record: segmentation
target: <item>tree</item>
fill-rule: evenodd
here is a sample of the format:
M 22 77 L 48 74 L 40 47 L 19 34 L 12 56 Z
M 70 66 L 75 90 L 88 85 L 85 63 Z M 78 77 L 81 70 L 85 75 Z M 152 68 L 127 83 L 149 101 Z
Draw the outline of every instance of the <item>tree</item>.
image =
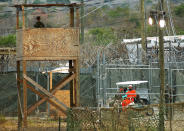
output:
M 175 7 L 174 11 L 176 13 L 174 14 L 180 17 L 184 16 L 184 4 L 182 4 L 176 7 Z
M 113 43 L 117 42 L 116 41 L 116 37 L 112 28 L 94 28 L 96 29 L 91 29 L 89 32 L 89 33 L 92 37 L 92 39 L 94 43 L 94 44 L 99 45 L 107 45 L 112 42 Z

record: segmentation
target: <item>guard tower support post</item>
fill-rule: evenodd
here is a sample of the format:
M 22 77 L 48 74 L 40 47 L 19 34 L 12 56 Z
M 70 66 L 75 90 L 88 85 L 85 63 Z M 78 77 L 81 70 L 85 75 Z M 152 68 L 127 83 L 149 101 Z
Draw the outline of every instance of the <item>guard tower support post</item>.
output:
M 75 88 L 76 92 L 76 97 L 75 97 L 77 102 L 76 105 L 78 108 L 80 105 L 80 73 L 79 60 L 79 56 L 76 61 L 74 63 L 74 68 L 76 69 L 74 73 L 78 74 L 76 77 L 75 82 L 75 86 L 74 86 L 76 89 Z M 80 19 L 79 7 L 77 7 L 76 10 L 76 27 L 78 27 L 80 29 Z M 79 41 L 80 39 L 80 34 L 79 36 Z M 79 33 L 80 31 L 79 29 Z
M 25 78 L 23 76 L 23 114 L 24 118 L 23 116 L 23 121 L 24 127 L 27 127 L 27 82 Z M 25 19 L 24 10 L 24 6 L 23 5 L 21 6 L 22 12 L 22 29 L 25 30 Z M 27 74 L 26 69 L 26 65 L 27 61 L 23 60 L 22 63 L 23 75 L 26 75 Z
M 57 91 L 63 87 L 68 83 L 70 83 L 70 107 L 76 106 L 80 105 L 79 70 L 79 25 L 80 21 L 79 10 L 80 4 L 74 4 L 42 4 L 38 5 L 30 4 L 15 5 L 12 7 L 16 7 L 17 11 L 16 12 L 16 26 L 17 32 L 16 30 L 17 40 L 16 52 L 17 66 L 17 77 L 18 99 L 18 129 L 22 128 L 22 119 L 23 121 L 24 127 L 27 127 L 27 116 L 41 104 L 46 101 L 48 102 L 58 110 L 66 113 L 67 106 L 58 100 L 54 95 Z M 70 7 L 70 28 L 61 28 L 57 29 L 55 28 L 33 29 L 26 29 L 25 23 L 24 8 L 27 7 L 51 7 L 49 6 Z M 27 66 L 27 61 L 48 61 L 50 60 L 54 61 L 65 60 L 69 60 L 69 75 L 58 83 L 55 87 L 49 91 L 46 90 L 37 83 L 29 78 L 26 74 L 27 74 L 26 68 Z M 38 101 L 34 104 L 27 110 L 27 87 L 36 94 L 40 96 L 41 100 Z M 56 35 L 59 38 L 63 40 L 64 39 L 63 43 L 54 42 L 55 39 L 47 37 L 54 36 Z M 39 33 L 46 38 L 53 41 L 52 44 L 48 43 L 47 40 L 43 40 L 39 39 Z M 22 27 L 20 30 L 19 23 L 19 11 L 22 11 Z M 21 104 L 21 83 L 23 86 L 23 110 Z M 22 61 L 22 80 L 21 78 L 20 68 Z M 41 90 L 37 91 L 31 84 L 32 84 Z M 39 45 L 39 43 L 42 43 L 45 42 L 46 46 L 42 47 L 44 45 Z M 76 8 L 76 25 L 75 22 L 75 16 L 74 14 Z M 60 48 L 54 49 L 57 47 L 53 44 L 57 44 Z M 60 38 L 59 35 L 62 35 L 62 37 L 68 37 L 66 38 Z M 30 44 L 33 42 L 35 48 Z M 31 49 L 27 48 L 31 46 L 33 47 Z M 37 34 L 36 39 L 35 37 L 35 33 Z M 28 41 L 33 39 L 34 41 Z M 42 50 L 46 48 L 46 51 Z M 69 39 L 67 38 L 72 37 Z M 39 50 L 36 49 L 39 48 Z M 54 50 L 56 51 L 52 52 Z M 53 53 L 47 53 L 51 52 Z
M 17 91 L 18 95 L 18 101 L 17 99 L 18 103 L 17 102 L 18 106 L 17 105 L 18 109 L 17 108 L 18 115 L 18 129 L 19 131 L 22 126 L 22 115 L 21 108 L 22 110 L 21 103 L 21 84 L 19 80 L 20 80 L 20 61 L 17 61 L 17 87 L 18 93 Z M 19 12 L 20 8 L 16 8 L 16 30 L 20 29 L 19 28 Z
M 73 87 L 74 81 L 71 81 L 70 84 L 70 106 L 73 107 L 74 105 L 74 98 L 73 100 L 74 88 Z M 70 27 L 74 27 L 74 8 L 72 7 L 70 7 Z M 72 69 L 73 63 L 73 61 L 71 60 L 69 60 L 69 69 Z M 72 75 L 72 72 L 70 72 L 70 75 Z

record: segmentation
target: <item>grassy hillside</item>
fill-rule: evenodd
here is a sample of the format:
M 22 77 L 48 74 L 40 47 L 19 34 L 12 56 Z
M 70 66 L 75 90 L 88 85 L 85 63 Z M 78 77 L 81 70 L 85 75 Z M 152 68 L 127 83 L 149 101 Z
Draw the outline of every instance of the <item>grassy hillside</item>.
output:
M 135 38 L 140 37 L 141 32 L 140 13 L 139 5 L 137 4 L 131 5 L 131 1 L 130 3 L 124 3 L 117 5 L 118 4 L 111 6 L 111 4 L 100 7 L 100 5 L 96 6 L 89 6 L 85 5 L 85 14 L 88 14 L 84 17 L 84 21 L 85 33 L 86 39 L 92 41 L 93 44 L 98 45 L 103 44 L 101 45 L 106 45 L 110 43 L 116 44 L 120 41 L 125 38 Z M 48 17 L 43 20 L 46 25 L 53 25 L 50 27 L 61 27 L 68 23 L 69 19 L 67 16 L 67 12 L 60 12 L 58 9 L 54 8 L 52 9 L 42 10 L 46 13 L 48 13 Z M 183 18 L 184 11 L 184 4 L 181 3 L 182 1 L 177 0 L 178 4 L 175 0 L 171 4 L 172 14 L 177 35 L 181 35 L 184 34 L 184 23 L 183 25 L 184 17 Z M 9 28 L 13 26 L 13 24 L 15 28 L 15 15 L 11 14 L 8 12 L 0 15 L 2 19 L 0 28 Z M 0 47 L 6 46 L 15 47 L 15 34 L 3 37 L 0 37 Z M 156 9 L 158 3 L 156 3 L 150 0 L 146 0 L 146 18 L 148 18 L 150 10 Z M 158 35 L 156 31 L 156 26 L 150 26 L 147 24 L 146 28 L 146 32 L 147 36 L 154 36 Z M 28 26 L 34 21 L 32 17 L 33 10 L 28 10 L 26 13 L 28 18 L 26 21 Z M 168 22 L 168 29 L 172 28 Z M 168 8 L 165 7 L 166 13 Z M 3 8 L 0 10 L 3 11 Z M 0 34 L 3 35 L 3 32 Z M 167 16 L 169 16 L 168 14 L 167 12 Z

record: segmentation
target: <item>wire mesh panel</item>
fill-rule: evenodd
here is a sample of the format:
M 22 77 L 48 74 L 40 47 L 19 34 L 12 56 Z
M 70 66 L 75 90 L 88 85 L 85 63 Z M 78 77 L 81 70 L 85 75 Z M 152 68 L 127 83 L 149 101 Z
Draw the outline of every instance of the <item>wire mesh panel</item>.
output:
M 117 108 L 77 108 L 79 109 L 74 109 L 70 110 L 68 115 L 69 117 L 68 121 L 67 119 L 68 129 L 93 130 L 118 130 L 116 131 L 123 130 L 133 130 L 137 129 L 140 130 L 144 130 L 157 129 L 158 125 L 158 116 L 156 115 L 151 116 L 147 116 L 143 110 L 141 111 L 140 111 L 133 109 L 127 109 L 123 111 L 121 109 Z
M 184 70 L 182 69 L 173 69 L 172 72 L 172 86 L 173 96 L 174 94 L 173 98 L 174 97 L 173 101 L 175 102 L 175 101 L 179 102 L 183 102 L 184 98 L 183 100 L 184 97 L 183 92 L 184 92 L 183 88 L 184 86 L 183 82 L 184 78 Z
M 17 100 L 17 96 L 16 81 L 16 73 L 8 73 L 6 74 L 0 74 L 0 88 L 1 86 L 0 95 L 1 93 L 0 102 L 0 111 L 4 114 L 12 112 L 16 112 L 17 110 L 17 101 L 14 100 Z
M 75 108 L 68 111 L 67 126 L 68 129 L 81 129 L 79 130 L 83 129 L 87 130 L 92 129 L 96 129 L 97 123 L 99 119 L 98 117 L 99 117 L 98 113 L 96 109 L 84 108 L 77 108 L 75 109 Z
M 123 85 L 125 86 L 119 87 L 115 83 L 129 81 L 134 81 L 139 80 L 148 81 L 148 83 L 146 84 L 141 84 L 133 85 L 136 90 L 136 91 L 140 96 L 142 98 L 149 99 L 149 102 L 152 103 L 158 103 L 159 101 L 160 86 L 159 84 L 160 78 L 159 74 L 161 69 L 153 67 L 155 68 L 153 68 L 149 65 L 135 65 L 127 64 L 129 65 L 121 64 L 102 64 L 100 67 L 100 78 L 99 76 L 100 84 L 100 95 L 101 95 L 100 99 L 102 99 L 104 104 L 107 106 L 108 106 L 109 102 L 107 101 L 111 101 L 111 99 L 115 97 L 116 94 L 120 93 L 120 88 L 124 87 L 122 88 L 128 87 L 128 85 Z M 168 75 L 169 75 L 168 69 L 165 69 L 165 82 L 168 83 L 169 79 Z
M 81 91 L 80 95 L 81 103 L 80 103 L 82 107 L 95 107 L 97 103 L 96 98 L 97 97 L 96 94 L 96 79 L 94 78 L 92 73 L 86 73 L 88 74 L 82 73 L 81 72 L 80 79 L 80 93 Z

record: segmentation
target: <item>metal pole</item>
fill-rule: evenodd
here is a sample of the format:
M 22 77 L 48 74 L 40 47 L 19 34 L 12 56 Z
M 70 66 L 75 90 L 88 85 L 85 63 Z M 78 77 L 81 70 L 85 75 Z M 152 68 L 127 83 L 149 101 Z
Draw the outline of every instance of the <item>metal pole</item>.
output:
M 139 53 L 138 42 L 136 43 L 137 47 L 137 64 L 139 64 Z
M 172 106 L 171 105 L 172 101 L 170 101 L 174 99 L 172 99 L 173 95 L 173 90 L 171 86 L 172 82 L 172 75 L 171 77 L 172 72 L 171 74 L 172 63 L 170 63 L 171 61 L 171 42 L 169 42 L 169 50 L 170 48 L 169 53 L 169 64 L 168 62 L 169 66 L 168 76 L 169 84 L 169 88 L 170 86 L 169 90 L 170 88 L 169 93 L 169 104 L 170 102 L 169 110 L 169 114 L 170 116 L 169 121 L 170 127 L 170 131 L 172 131 Z
M 149 67 L 149 65 L 129 65 L 115 64 L 106 64 L 107 67 L 113 66 L 122 67 Z
M 101 76 L 103 73 L 102 69 L 103 71 L 103 65 L 101 64 L 100 53 L 99 54 L 99 85 L 100 99 L 100 105 L 102 108 L 103 104 L 103 90 L 101 92 L 101 87 L 103 89 L 103 79 L 102 81 Z
M 100 92 L 100 84 L 99 79 L 100 75 L 99 70 L 100 70 L 99 65 L 100 60 L 99 59 L 99 51 L 97 54 L 97 72 L 96 76 L 97 74 L 96 79 L 97 83 L 96 81 L 97 86 L 96 84 L 97 90 L 97 100 L 98 106 L 99 108 L 99 104 Z
M 39 70 L 41 69 L 39 69 L 36 74 L 36 82 L 39 83 Z M 36 111 L 36 113 L 39 113 L 39 108 L 37 106 Z M 39 99 L 37 93 L 36 96 L 36 101 L 40 100 Z M 37 90 L 38 90 L 37 86 L 36 89 Z M 39 68 L 40 68 L 40 67 L 39 66 Z
M 106 75 L 106 72 L 105 67 L 106 69 L 105 62 L 105 53 L 103 51 L 103 82 L 104 94 L 103 93 L 104 97 L 103 100 L 104 98 L 104 102 L 105 106 L 107 101 L 106 100 L 106 77 L 105 79 Z
M 152 69 L 156 70 L 160 70 L 160 68 L 106 68 L 106 70 L 118 70 L 116 69 L 120 70 L 124 70 L 122 69 L 126 70 L 128 69 L 135 70 L 139 70 L 137 69 L 144 70 L 142 69 L 147 70 Z M 168 70 L 168 68 L 164 68 L 167 70 Z
M 49 73 L 47 73 L 47 90 L 50 91 L 50 84 L 49 81 L 50 83 Z M 47 110 L 49 116 L 50 113 L 50 105 L 47 101 Z
M 151 75 L 152 77 L 151 72 L 151 68 L 150 70 L 151 66 L 149 61 L 149 83 L 148 87 L 149 85 L 148 89 L 148 93 L 152 92 L 151 91 Z M 149 95 L 149 100 L 151 100 L 151 97 Z
M 172 97 L 172 104 L 173 102 L 173 83 L 172 78 L 173 80 L 172 75 L 172 68 L 170 73 L 171 79 L 171 83 Z M 173 118 L 174 115 L 173 114 L 173 108 L 171 108 L 170 113 L 170 114 Z M 170 130 L 172 131 L 172 118 L 170 121 Z

